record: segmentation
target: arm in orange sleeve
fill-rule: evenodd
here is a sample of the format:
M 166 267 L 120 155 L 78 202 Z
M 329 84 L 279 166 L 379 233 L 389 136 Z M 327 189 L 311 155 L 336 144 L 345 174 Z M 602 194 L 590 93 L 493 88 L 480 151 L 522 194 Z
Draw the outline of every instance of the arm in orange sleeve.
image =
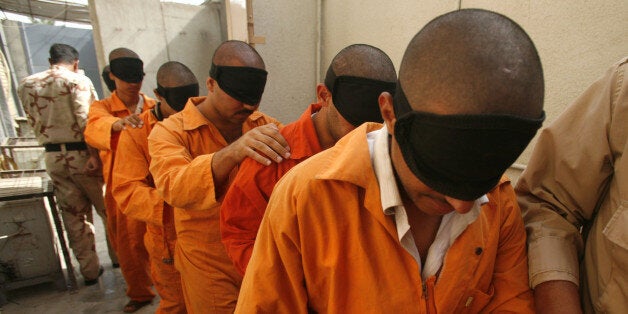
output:
M 489 304 L 481 312 L 488 312 L 534 313 L 534 304 L 533 293 L 529 286 L 526 239 L 526 235 L 522 217 L 513 188 L 509 181 L 499 185 L 499 194 L 502 211 L 500 236 L 493 276 L 494 295 Z
M 91 146 L 99 150 L 111 150 L 111 141 L 112 125 L 117 122 L 120 118 L 113 116 L 109 110 L 107 104 L 107 100 L 99 100 L 101 101 L 96 101 L 91 104 L 88 115 L 88 120 L 84 132 L 85 141 Z
M 273 188 L 278 180 L 277 169 L 277 163 L 265 167 L 252 159 L 248 158 L 243 161 L 233 182 L 225 196 L 220 209 L 220 225 L 222 241 L 230 258 L 233 262 L 240 274 L 244 275 L 248 263 L 251 257 L 256 236 Z
M 308 298 L 304 280 L 299 233 L 296 196 L 291 182 L 278 186 L 272 194 L 255 243 L 253 254 L 247 269 L 247 273 L 242 284 L 235 313 L 307 313 Z
M 114 163 L 112 177 L 112 187 L 113 195 L 120 208 L 124 214 L 132 218 L 159 226 L 163 225 L 163 215 L 164 201 L 152 184 L 152 180 L 149 171 L 149 163 L 147 151 L 147 141 L 144 130 L 140 129 L 129 129 L 122 131 L 117 150 L 117 154 Z
M 193 158 L 184 141 L 179 134 L 167 128 L 161 123 L 157 123 L 148 138 L 149 152 L 151 156 L 150 171 L 153 176 L 155 185 L 160 194 L 167 203 L 174 207 L 192 210 L 206 210 L 217 204 L 211 164 L 214 153 L 197 156 Z

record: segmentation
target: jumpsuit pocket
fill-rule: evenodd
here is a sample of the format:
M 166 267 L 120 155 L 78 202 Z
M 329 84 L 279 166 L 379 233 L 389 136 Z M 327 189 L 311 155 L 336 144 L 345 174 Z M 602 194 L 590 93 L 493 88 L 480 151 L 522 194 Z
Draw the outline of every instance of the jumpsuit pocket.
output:
M 484 307 L 490 302 L 494 295 L 494 288 L 492 283 L 489 288 L 488 293 L 478 289 L 472 290 L 466 293 L 463 298 L 461 306 L 460 311 L 455 311 L 462 313 L 477 313 L 481 312 Z

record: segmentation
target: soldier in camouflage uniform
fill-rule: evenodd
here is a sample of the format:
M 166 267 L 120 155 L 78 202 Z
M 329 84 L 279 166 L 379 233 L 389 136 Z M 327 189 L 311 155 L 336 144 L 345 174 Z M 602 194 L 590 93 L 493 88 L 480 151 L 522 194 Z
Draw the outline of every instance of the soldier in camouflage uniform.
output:
M 50 49 L 50 69 L 30 76 L 22 80 L 18 89 L 18 93 L 30 124 L 33 128 L 39 143 L 45 147 L 45 160 L 47 172 L 53 181 L 55 193 L 69 239 L 70 245 L 80 265 L 80 270 L 85 280 L 86 285 L 96 284 L 103 271 L 96 252 L 91 210 L 93 205 L 105 223 L 106 218 L 103 196 L 103 181 L 100 162 L 97 151 L 87 146 L 83 137 L 83 130 L 86 123 L 89 105 L 98 98 L 91 80 L 78 71 L 79 55 L 75 48 L 64 44 L 53 44 Z M 117 264 L 117 257 L 110 247 L 109 252 L 113 265 Z

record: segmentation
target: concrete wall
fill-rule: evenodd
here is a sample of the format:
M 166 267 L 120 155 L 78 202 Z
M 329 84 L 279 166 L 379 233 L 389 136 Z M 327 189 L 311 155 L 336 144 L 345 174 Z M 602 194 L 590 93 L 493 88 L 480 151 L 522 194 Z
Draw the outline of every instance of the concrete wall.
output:
M 412 1 L 402 0 L 395 1 L 395 6 L 386 1 L 365 0 L 363 1 L 349 0 L 347 1 L 323 1 L 323 27 L 322 38 L 323 42 L 322 63 L 325 70 L 333 58 L 342 48 L 355 43 L 363 43 L 375 46 L 385 51 L 391 58 L 397 70 L 406 47 L 409 41 L 419 29 L 436 16 L 457 9 L 458 1 L 450 0 Z
M 30 75 L 28 67 L 28 54 L 26 53 L 22 44 L 22 37 L 20 27 L 21 27 L 19 22 L 8 20 L 2 20 L 3 32 L 6 37 L 5 39 L 13 67 L 17 81 L 13 84 L 17 85 L 21 79 Z
M 211 4 L 199 6 L 171 3 L 162 3 L 158 0 L 119 0 L 115 1 L 99 0 L 89 0 L 90 15 L 94 32 L 94 37 L 99 66 L 101 70 L 108 62 L 107 58 L 110 51 L 119 47 L 126 47 L 138 53 L 144 62 L 144 68 L 146 75 L 143 84 L 142 91 L 151 97 L 155 96 L 152 91 L 156 86 L 155 76 L 160 65 L 168 61 L 178 61 L 183 63 L 193 70 L 201 86 L 200 95 L 208 93 L 204 83 L 207 77 L 211 64 L 211 57 L 214 50 L 223 40 L 224 36 L 221 24 L 221 4 Z
M 603 74 L 608 67 L 628 53 L 628 21 L 626 17 L 628 2 L 624 0 L 594 1 L 500 1 L 496 0 L 454 1 L 431 0 L 427 1 L 399 0 L 394 2 L 367 0 L 346 0 L 342 1 L 323 1 L 323 42 L 322 63 L 325 67 L 337 51 L 348 44 L 362 42 L 377 46 L 389 54 L 398 69 L 405 47 L 413 35 L 430 20 L 441 14 L 461 8 L 482 8 L 498 12 L 510 17 L 522 26 L 534 41 L 540 54 L 544 68 L 546 87 L 545 109 L 548 117 L 545 125 L 554 120 L 586 87 Z M 523 165 L 527 164 L 533 142 L 516 163 Z M 514 179 L 518 178 L 519 170 L 513 169 L 508 173 Z
M 315 100 L 316 73 L 318 70 L 316 65 L 317 53 L 317 8 L 315 0 L 280 0 L 268 1 L 258 0 L 253 2 L 255 35 L 265 37 L 266 43 L 255 45 L 258 51 L 264 59 L 269 75 L 261 105 L 260 110 L 265 112 L 285 123 L 296 120 L 307 106 Z
M 624 0 L 594 1 L 566 1 L 431 0 L 397 0 L 392 4 L 388 1 L 361 0 L 328 1 L 322 0 L 254 0 L 253 4 L 255 35 L 265 37 L 266 43 L 255 45 L 265 61 L 270 75 L 260 109 L 286 123 L 295 120 L 307 105 L 315 100 L 314 87 L 320 80 L 333 56 L 342 48 L 352 43 L 366 43 L 379 47 L 388 53 L 398 69 L 405 47 L 412 36 L 430 20 L 441 14 L 461 8 L 484 8 L 507 15 L 517 22 L 529 33 L 539 50 L 545 71 L 547 124 L 556 118 L 570 102 L 613 63 L 628 52 L 628 20 L 624 17 L 628 9 L 628 3 Z M 192 6 L 160 2 L 156 0 L 89 0 L 100 67 L 104 66 L 106 54 L 114 48 L 124 46 L 135 50 L 145 61 L 147 74 L 143 90 L 152 94 L 155 73 L 159 65 L 168 60 L 180 61 L 191 67 L 202 82 L 207 76 L 211 54 L 215 48 L 226 36 L 223 1 L 215 0 L 208 6 Z M 516 163 L 526 165 L 530 152 L 529 148 Z M 509 174 L 516 178 L 519 171 L 513 171 Z

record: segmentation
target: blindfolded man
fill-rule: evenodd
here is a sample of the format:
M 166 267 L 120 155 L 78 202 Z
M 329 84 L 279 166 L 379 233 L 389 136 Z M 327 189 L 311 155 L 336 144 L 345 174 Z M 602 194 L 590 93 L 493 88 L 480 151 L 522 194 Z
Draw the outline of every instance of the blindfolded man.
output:
M 241 41 L 229 41 L 220 45 L 214 53 L 210 75 L 206 82 L 208 96 L 190 99 L 182 111 L 155 125 L 149 137 L 149 152 L 152 157 L 150 170 L 158 190 L 166 202 L 175 208 L 174 216 L 177 236 L 175 252 L 175 267 L 180 271 L 187 312 L 192 313 L 232 313 L 236 302 L 241 279 L 227 255 L 224 247 L 220 240 L 219 221 L 219 206 L 228 186 L 237 171 L 237 166 L 246 156 L 262 163 L 280 162 L 290 156 L 286 142 L 278 132 L 277 121 L 257 111 L 265 85 L 267 73 L 262 58 L 252 47 Z
M 173 61 L 162 64 L 157 73 L 157 88 L 154 93 L 159 101 L 153 109 L 144 112 L 139 116 L 145 126 L 141 128 L 130 128 L 123 131 L 120 137 L 118 153 L 114 163 L 113 178 L 113 194 L 123 214 L 130 218 L 144 222 L 147 226 L 144 241 L 149 256 L 151 277 L 157 291 L 161 298 L 157 313 L 186 313 L 179 272 L 174 268 L 174 251 L 176 240 L 176 234 L 174 229 L 173 210 L 160 196 L 154 186 L 153 179 L 149 172 L 149 166 L 151 158 L 148 151 L 148 136 L 156 123 L 183 109 L 189 98 L 198 96 L 199 92 L 198 82 L 191 70 L 181 63 Z
M 302 115 L 300 119 L 284 127 L 281 131 L 291 148 L 291 158 L 281 163 L 264 166 L 251 159 L 247 159 L 240 165 L 240 169 L 221 206 L 221 233 L 227 252 L 240 273 L 244 273 L 250 257 L 257 232 L 273 188 L 279 179 L 289 170 L 299 163 L 327 148 L 331 147 L 341 138 L 364 122 L 382 122 L 378 101 L 379 95 L 385 91 L 394 94 L 396 75 L 393 63 L 385 53 L 379 49 L 368 45 L 359 44 L 347 47 L 338 53 L 330 64 L 324 84 L 316 85 L 317 103 L 311 105 Z
M 100 150 L 100 155 L 103 166 L 103 174 L 106 186 L 105 193 L 105 205 L 107 213 L 107 231 L 118 257 L 122 273 L 127 285 L 127 295 L 130 299 L 129 303 L 124 307 L 125 312 L 132 312 L 138 309 L 138 304 L 148 304 L 155 296 L 151 289 L 152 283 L 150 279 L 147 254 L 143 241 L 145 230 L 145 223 L 131 218 L 129 219 L 120 211 L 112 194 L 112 181 L 113 167 L 121 131 L 126 128 L 141 128 L 144 122 L 139 118 L 139 114 L 154 107 L 155 101 L 140 92 L 144 75 L 143 68 L 143 63 L 135 52 L 125 48 L 116 48 L 109 54 L 110 72 L 110 77 L 115 83 L 116 90 L 107 98 L 93 103 L 90 108 L 87 125 L 84 134 L 87 143 Z
M 503 173 L 524 149 L 542 124 L 543 77 L 539 58 L 531 40 L 520 27 L 506 17 L 484 10 L 461 10 L 438 17 L 429 23 L 411 41 L 404 55 L 394 96 L 385 91 L 378 100 L 385 125 L 365 124 L 341 139 L 335 146 L 301 163 L 284 176 L 272 193 L 242 286 L 236 313 L 304 313 L 309 311 L 321 313 L 388 313 L 533 312 L 532 294 L 528 285 L 525 231 L 512 187 Z

